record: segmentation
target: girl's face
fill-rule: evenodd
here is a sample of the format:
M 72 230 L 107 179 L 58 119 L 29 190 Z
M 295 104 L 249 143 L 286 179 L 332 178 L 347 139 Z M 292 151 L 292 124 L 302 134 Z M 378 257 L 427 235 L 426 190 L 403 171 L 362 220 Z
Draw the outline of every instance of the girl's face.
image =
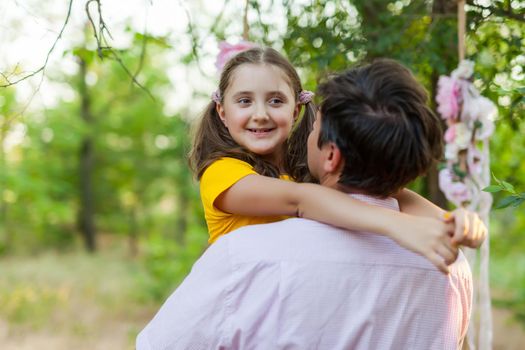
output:
M 295 96 L 285 74 L 280 68 L 265 64 L 242 64 L 233 72 L 230 83 L 224 94 L 222 103 L 217 105 L 217 112 L 233 139 L 240 145 L 254 153 L 262 156 L 278 166 L 283 153 L 283 146 L 291 131 L 293 124 L 299 113 L 299 107 L 295 100 Z

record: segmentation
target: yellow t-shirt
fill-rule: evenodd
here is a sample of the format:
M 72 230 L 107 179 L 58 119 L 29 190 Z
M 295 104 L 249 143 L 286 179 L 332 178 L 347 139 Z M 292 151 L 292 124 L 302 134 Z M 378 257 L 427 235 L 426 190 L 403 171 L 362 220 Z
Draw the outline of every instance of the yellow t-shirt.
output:
M 214 203 L 218 196 L 245 176 L 253 174 L 258 174 L 251 165 L 243 161 L 232 158 L 226 157 L 213 162 L 204 172 L 200 181 L 200 194 L 204 209 L 205 219 L 207 223 L 209 234 L 209 243 L 213 243 L 221 236 L 236 229 L 247 225 L 269 223 L 282 220 L 287 216 L 244 216 L 224 212 L 215 207 Z M 280 179 L 289 180 L 289 176 L 283 175 Z

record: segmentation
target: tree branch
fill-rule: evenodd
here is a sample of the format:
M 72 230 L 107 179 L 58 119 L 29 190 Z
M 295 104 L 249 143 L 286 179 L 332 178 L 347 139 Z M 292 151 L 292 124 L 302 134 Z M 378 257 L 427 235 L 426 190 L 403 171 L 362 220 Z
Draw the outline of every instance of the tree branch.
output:
M 144 26 L 143 37 L 141 48 L 141 52 L 138 66 L 133 76 L 136 80 L 136 78 L 142 69 L 145 60 L 147 44 L 148 39 L 147 28 L 147 19 L 148 17 L 146 13 L 146 22 Z
M 124 63 L 117 51 L 109 44 L 105 34 L 107 34 L 111 40 L 113 39 L 103 18 L 100 0 L 87 0 L 85 8 L 90 25 L 91 24 L 97 44 L 97 51 L 98 55 L 102 60 L 105 56 L 111 58 L 118 62 L 121 67 L 131 79 L 132 82 L 148 94 L 150 98 L 155 101 L 156 100 L 150 91 L 137 80 L 136 75 L 132 73 Z M 96 3 L 98 16 L 98 26 L 94 21 L 90 11 L 90 3 Z
M 214 33 L 218 25 L 222 19 L 225 9 L 229 1 L 230 0 L 225 0 L 223 4 L 222 8 L 220 12 L 215 19 L 211 27 L 210 28 L 210 33 Z
M 195 28 L 194 28 L 189 10 L 184 5 L 181 0 L 178 0 L 180 6 L 184 9 L 188 22 L 188 32 L 190 35 L 192 42 L 192 53 L 195 58 L 197 65 L 197 67 L 201 73 L 201 74 L 206 75 L 202 69 L 201 66 L 198 51 L 198 38 L 196 34 L 195 33 Z
M 68 8 L 66 18 L 59 33 L 52 46 L 48 52 L 45 59 L 44 63 L 40 68 L 33 72 L 22 77 L 22 78 L 12 81 L 10 81 L 6 75 L 2 73 L 2 77 L 8 82 L 4 84 L 0 84 L 0 87 L 8 87 L 16 84 L 38 74 L 42 71 L 42 78 L 45 71 L 45 67 L 46 69 L 51 54 L 54 50 L 58 42 L 62 36 L 69 21 L 71 13 L 73 0 L 69 0 Z

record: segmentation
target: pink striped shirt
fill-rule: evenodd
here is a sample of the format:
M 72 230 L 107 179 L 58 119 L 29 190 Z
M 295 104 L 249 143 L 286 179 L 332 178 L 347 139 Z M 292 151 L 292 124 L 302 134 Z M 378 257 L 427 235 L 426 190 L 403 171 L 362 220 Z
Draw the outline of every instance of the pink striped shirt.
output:
M 471 271 L 462 253 L 451 267 L 449 276 L 442 274 L 425 259 L 399 246 L 389 238 L 371 233 L 345 231 L 313 221 L 302 219 L 290 219 L 275 223 L 245 227 L 222 237 L 203 254 L 179 288 L 171 295 L 153 319 L 137 337 L 137 350 L 178 349 L 369 349 L 451 349 L 460 349 L 467 329 L 471 309 L 472 289 Z M 359 199 L 374 204 L 399 210 L 395 199 L 380 200 L 369 197 L 354 195 Z

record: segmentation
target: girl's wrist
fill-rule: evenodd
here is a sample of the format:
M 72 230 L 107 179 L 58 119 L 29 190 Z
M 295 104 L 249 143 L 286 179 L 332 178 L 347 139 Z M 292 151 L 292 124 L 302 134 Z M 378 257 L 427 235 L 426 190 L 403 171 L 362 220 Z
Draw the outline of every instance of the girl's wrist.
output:
M 380 220 L 378 220 L 378 229 L 377 233 L 379 233 L 383 235 L 391 238 L 397 240 L 398 233 L 400 232 L 400 227 L 403 227 L 403 225 L 406 225 L 406 221 L 409 216 L 400 212 L 392 211 L 391 215 L 385 216 Z

